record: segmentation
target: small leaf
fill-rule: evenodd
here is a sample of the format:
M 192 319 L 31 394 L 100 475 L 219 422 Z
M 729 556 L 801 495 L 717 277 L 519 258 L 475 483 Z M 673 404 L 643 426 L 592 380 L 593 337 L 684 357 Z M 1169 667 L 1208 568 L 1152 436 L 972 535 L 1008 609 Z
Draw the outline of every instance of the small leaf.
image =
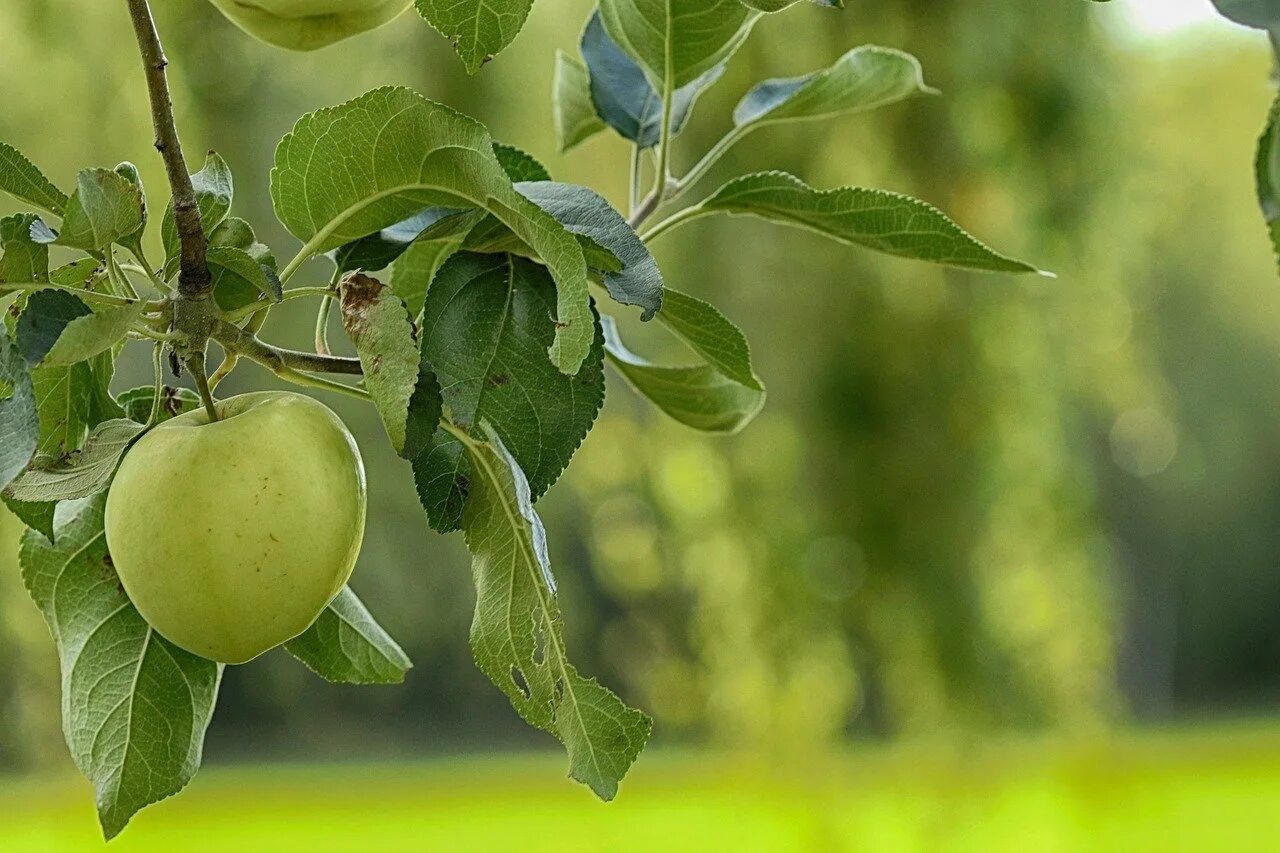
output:
M 923 72 L 917 59 L 901 51 L 875 46 L 863 46 L 850 51 L 829 68 L 796 78 L 767 80 L 757 85 L 744 97 L 735 110 L 734 121 L 738 126 L 797 120 L 809 120 L 868 110 L 918 96 L 938 93 L 924 83 Z
M 124 594 L 107 552 L 103 522 L 105 496 L 59 505 L 54 544 L 30 531 L 24 536 L 20 556 L 24 583 L 46 619 L 58 649 L 62 674 L 63 728 L 73 760 L 95 788 L 100 820 L 107 839 L 118 835 L 136 812 L 180 791 L 196 773 L 201 762 L 204 736 L 216 701 L 222 667 L 172 646 L 149 627 Z
M 64 457 L 37 457 L 34 466 L 25 472 L 8 487 L 5 493 L 20 501 L 30 503 L 49 502 L 87 498 L 106 490 L 110 484 L 120 460 L 129 447 L 145 430 L 144 426 L 131 420 L 120 419 L 103 422 L 89 435 L 83 450 Z
M 594 334 L 586 264 L 579 243 L 550 217 L 516 192 L 495 154 L 491 137 L 482 125 L 404 88 L 377 89 L 345 104 L 305 115 L 279 145 L 272 174 L 272 197 L 279 220 L 306 245 L 304 254 L 322 254 L 399 222 L 431 206 L 477 208 L 493 214 L 534 250 L 550 269 L 557 283 L 556 335 L 548 350 L 555 365 L 569 376 L 577 372 L 590 351 Z
M 668 289 L 660 319 L 675 335 L 727 377 L 750 389 L 763 392 L 764 387 L 753 369 L 749 344 L 741 331 L 713 306 L 706 302 L 678 291 Z
M 661 91 L 668 85 L 674 90 L 681 89 L 724 62 L 744 43 L 760 14 L 745 7 L 737 0 L 600 0 L 600 15 L 610 37 L 617 45 L 640 64 L 656 90 Z
M 850 245 L 860 246 L 892 255 L 926 261 L 937 264 L 986 272 L 1033 273 L 1041 272 L 1031 265 L 1000 255 L 971 236 L 940 211 L 925 202 L 904 195 L 878 190 L 848 187 L 820 192 L 783 171 L 747 175 L 729 182 L 694 209 L 696 216 L 718 211 L 741 215 L 749 215 L 809 230 Z
M 622 263 L 621 271 L 604 273 L 604 283 L 611 296 L 620 303 L 642 307 L 644 320 L 650 319 L 662 308 L 663 292 L 663 277 L 651 253 L 624 218 L 604 198 L 587 188 L 575 185 L 545 181 L 517 184 L 517 190 L 555 218 L 571 233 L 584 235 L 606 249 Z
M 133 235 L 143 226 L 143 203 L 138 189 L 126 178 L 113 171 L 104 169 L 91 169 L 80 172 L 77 181 L 77 189 L 68 202 L 57 242 L 62 245 L 87 251 L 102 251 L 114 243 Z
M 26 467 L 37 450 L 41 429 L 37 408 L 35 390 L 24 359 L 9 339 L 4 325 L 0 322 L 0 489 L 10 484 Z
M 1280 129 L 1280 97 L 1277 97 L 1270 110 L 1266 127 L 1259 141 L 1255 166 L 1256 184 L 1258 199 L 1268 231 L 1275 259 L 1280 265 Z
M 140 318 L 145 308 L 145 303 L 140 301 L 123 306 L 105 307 L 91 314 L 75 318 L 68 323 L 46 356 L 44 363 L 52 365 L 68 365 L 86 360 L 106 351 L 116 344 L 123 341 L 132 324 Z
M 105 269 L 97 259 L 90 257 L 84 257 L 68 263 L 53 270 L 49 275 L 49 282 L 63 286 L 90 289 L 96 289 L 96 282 L 105 277 Z
M 57 503 L 51 502 L 27 503 L 15 500 L 6 493 L 0 492 L 0 501 L 28 528 L 38 533 L 52 543 L 54 539 L 54 521 Z
M 586 66 L 580 61 L 561 50 L 557 50 L 553 86 L 553 112 L 560 154 L 565 153 L 605 129 L 606 125 L 597 113 L 591 98 L 590 80 Z
M 148 207 L 145 187 L 139 170 L 133 163 L 125 161 L 117 165 L 114 171 L 126 179 L 137 189 L 141 203 L 141 222 L 137 231 L 123 238 L 121 242 L 129 244 L 140 251 L 141 241 L 148 219 Z
M 655 365 L 628 350 L 621 340 L 611 317 L 602 317 L 608 358 L 610 362 L 635 390 L 675 420 L 700 431 L 731 434 L 743 429 L 762 409 L 766 396 L 762 389 L 743 384 L 730 378 L 709 364 L 673 367 Z
M 16 337 L 19 349 L 29 364 L 34 365 L 39 363 L 46 357 L 69 324 L 78 318 L 90 316 L 94 313 L 79 297 L 62 290 L 42 290 L 31 293 L 16 326 Z
M 647 742 L 653 722 L 592 679 L 583 678 L 568 661 L 561 618 L 547 552 L 544 528 L 532 505 L 530 490 L 519 466 L 495 432 L 486 427 L 484 441 L 468 440 L 466 448 L 476 474 L 463 521 L 464 537 L 472 553 L 477 602 L 471 630 L 471 646 L 478 666 L 505 693 L 524 720 L 555 735 L 567 748 L 571 777 L 591 787 L 602 800 L 614 798 L 618 785 Z
M 340 293 L 343 325 L 356 348 L 364 371 L 364 383 L 372 398 L 395 450 L 403 456 L 406 452 L 406 430 L 411 400 L 418 386 L 421 357 L 414 330 L 414 323 L 403 301 L 377 279 L 356 273 L 343 278 Z
M 223 311 L 234 311 L 264 298 L 280 301 L 283 295 L 280 281 L 273 268 L 259 261 L 243 249 L 230 246 L 209 246 L 207 253 L 207 261 L 212 280 L 216 302 Z
M 162 386 L 158 420 L 153 426 L 200 407 L 202 402 L 196 393 L 186 388 Z M 147 423 L 151 414 L 155 397 L 155 390 L 153 386 L 147 385 L 128 390 L 119 396 L 118 402 L 126 417 L 139 423 Z
M 530 154 L 514 146 L 495 142 L 493 146 L 495 155 L 504 172 L 513 183 L 532 181 L 548 181 L 552 179 L 546 167 Z
M 474 74 L 486 63 L 511 43 L 522 28 L 533 5 L 533 0 L 491 0 L 459 3 L 454 0 L 416 0 L 416 6 L 422 17 L 444 36 L 451 40 L 470 74 Z
M 26 283 L 47 281 L 49 273 L 49 251 L 47 246 L 31 239 L 31 227 L 40 219 L 33 214 L 17 214 L 0 219 L 0 282 Z
M 0 192 L 6 192 L 23 201 L 28 202 L 61 217 L 68 200 L 67 196 L 55 186 L 28 160 L 14 148 L 0 141 Z
M 642 148 L 657 146 L 661 133 L 663 96 L 640 65 L 611 39 L 597 11 L 589 21 L 583 35 L 580 48 L 589 70 L 589 90 L 594 113 L 622 136 Z M 726 63 L 720 62 L 674 92 L 672 111 L 672 138 L 681 133 L 700 95 L 723 75 Z
M 242 250 L 259 263 L 273 270 L 277 270 L 277 262 L 269 246 L 259 242 L 251 225 L 246 221 L 237 217 L 227 217 L 209 233 L 209 248 L 228 247 Z
M 234 179 L 229 166 L 217 152 L 209 151 L 201 171 L 191 175 L 205 235 L 212 234 L 228 215 L 234 199 Z M 161 225 L 161 235 L 166 254 L 165 275 L 170 278 L 178 273 L 181 259 L 181 247 L 172 202 L 166 209 Z
M 365 606 L 347 586 L 306 632 L 285 645 L 286 650 L 319 676 L 330 682 L 362 685 L 402 683 L 412 664 L 401 648 L 374 619 Z
M 593 423 L 604 400 L 602 341 L 598 336 L 578 375 L 570 377 L 558 371 L 546 356 L 546 347 L 555 332 L 551 314 L 555 299 L 554 284 L 544 268 L 514 256 L 457 254 L 440 270 L 428 293 L 422 324 L 422 355 L 434 368 L 453 420 L 469 429 L 483 420 L 491 424 L 526 472 L 536 499 L 559 477 Z M 457 440 L 442 428 L 413 464 L 418 491 L 432 526 L 444 532 L 457 528 L 472 478 L 470 462 Z

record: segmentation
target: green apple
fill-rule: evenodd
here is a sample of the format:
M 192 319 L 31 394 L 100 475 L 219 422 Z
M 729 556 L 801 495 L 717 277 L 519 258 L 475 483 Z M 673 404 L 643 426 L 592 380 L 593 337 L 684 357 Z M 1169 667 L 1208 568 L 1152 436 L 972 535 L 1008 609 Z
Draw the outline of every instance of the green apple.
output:
M 306 631 L 349 580 L 362 543 L 366 513 L 366 485 L 362 460 L 352 436 L 333 411 L 307 396 L 284 392 L 258 392 L 218 402 L 219 421 L 212 423 L 203 408 L 181 415 L 152 429 L 127 452 L 109 491 L 105 513 L 107 546 L 126 593 L 149 624 L 172 643 L 197 655 L 228 664 L 245 663 Z
M 303 51 L 317 49 L 382 25 L 399 16 L 412 5 L 413 0 L 211 0 L 229 19 L 246 32 L 268 43 L 288 49 Z

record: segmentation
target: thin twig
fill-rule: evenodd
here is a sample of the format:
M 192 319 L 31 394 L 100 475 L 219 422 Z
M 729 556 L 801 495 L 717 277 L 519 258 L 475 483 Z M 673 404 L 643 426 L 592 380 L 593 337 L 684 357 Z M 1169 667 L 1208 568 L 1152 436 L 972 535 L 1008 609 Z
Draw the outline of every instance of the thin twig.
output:
M 250 332 L 223 321 L 218 323 L 213 332 L 213 337 L 228 353 L 229 357 L 244 356 L 277 372 L 281 369 L 285 369 L 310 373 L 324 373 L 357 376 L 364 375 L 359 359 L 309 353 L 280 348 L 265 343 Z

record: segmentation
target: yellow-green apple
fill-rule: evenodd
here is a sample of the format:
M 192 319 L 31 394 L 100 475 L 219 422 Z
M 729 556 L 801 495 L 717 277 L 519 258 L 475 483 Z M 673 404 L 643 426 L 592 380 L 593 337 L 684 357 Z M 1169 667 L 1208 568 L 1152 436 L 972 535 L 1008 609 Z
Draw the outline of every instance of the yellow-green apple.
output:
M 313 50 L 385 24 L 406 11 L 412 4 L 412 0 L 212 0 L 213 4 L 240 28 L 263 41 L 291 50 Z
M 331 410 L 309 397 L 289 392 L 258 392 L 217 402 L 219 420 L 212 423 L 204 409 L 189 412 L 153 428 L 126 453 L 109 491 L 105 519 L 107 543 L 117 573 L 132 602 L 152 627 L 177 646 L 209 659 L 230 664 L 244 663 L 306 631 L 349 580 L 362 543 L 366 512 L 366 483 L 360 452 L 346 427 Z

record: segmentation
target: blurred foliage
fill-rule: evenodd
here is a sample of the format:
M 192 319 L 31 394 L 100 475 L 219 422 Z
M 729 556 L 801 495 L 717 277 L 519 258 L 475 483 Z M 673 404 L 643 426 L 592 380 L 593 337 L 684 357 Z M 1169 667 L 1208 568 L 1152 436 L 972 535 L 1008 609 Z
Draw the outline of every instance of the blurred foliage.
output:
M 705 740 L 795 757 L 851 733 L 922 735 L 1040 724 L 1086 730 L 1131 708 L 1144 715 L 1268 706 L 1280 701 L 1280 575 L 1273 570 L 1279 548 L 1280 296 L 1250 187 L 1251 145 L 1268 102 L 1266 44 L 1221 37 L 1143 47 L 1114 39 L 1091 4 L 904 1 L 854 4 L 843 14 L 806 5 L 762 26 L 680 140 L 678 169 L 686 167 L 727 128 L 731 105 L 757 79 L 818 69 L 857 43 L 878 42 L 916 52 L 941 96 L 827 124 L 778 127 L 757 134 L 717 170 L 787 167 L 821 187 L 853 182 L 911 192 L 947 209 L 978 236 L 1060 273 L 1058 281 L 1009 282 L 874 257 L 746 220 L 709 220 L 662 239 L 658 256 L 673 286 L 712 300 L 746 329 L 772 397 L 763 416 L 739 437 L 710 440 L 664 420 L 614 381 L 605 417 L 544 507 L 570 631 L 584 671 L 600 675 L 658 718 L 658 741 Z M 473 665 L 466 642 L 473 592 L 461 544 L 429 533 L 410 480 L 369 411 L 332 400 L 362 441 L 372 485 L 369 535 L 354 586 L 418 663 L 406 686 L 378 692 L 323 685 L 281 654 L 229 672 L 208 756 L 392 754 L 538 744 Z M 172 63 L 188 154 L 215 147 L 238 176 L 237 208 L 280 253 L 291 244 L 272 218 L 265 184 L 274 143 L 301 113 L 387 83 L 409 84 L 488 123 L 496 136 L 539 155 L 557 177 L 589 184 L 622 203 L 627 148 L 604 137 L 559 158 L 548 111 L 553 46 L 572 50 L 591 4 L 577 0 L 537 11 L 513 48 L 469 80 L 446 43 L 413 17 L 313 56 L 281 53 L 247 40 L 202 0 L 156 4 Z M 138 162 L 156 204 L 165 195 L 125 16 L 113 4 L 34 0 L 0 9 L 5 79 L 0 133 L 64 184 L 79 166 Z M 0 767 L 60 761 L 54 651 L 4 549 L 0 559 Z M 269 336 L 306 347 L 312 319 L 293 303 L 273 314 Z M 140 349 L 118 387 L 147 382 L 147 354 Z M 250 366 L 228 383 L 228 391 L 272 385 Z M 648 352 L 668 345 L 647 329 L 633 330 Z

